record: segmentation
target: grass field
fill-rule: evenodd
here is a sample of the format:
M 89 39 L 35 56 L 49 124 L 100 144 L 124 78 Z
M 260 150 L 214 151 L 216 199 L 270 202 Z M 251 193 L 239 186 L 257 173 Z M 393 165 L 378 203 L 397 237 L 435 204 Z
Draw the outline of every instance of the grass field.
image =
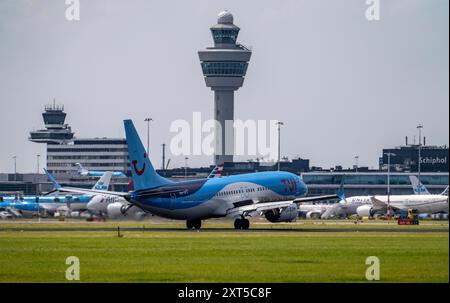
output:
M 43 232 L 26 230 L 34 224 L 0 224 L 0 230 L 6 226 L 23 226 L 24 231 L 0 231 L 0 282 L 65 282 L 66 257 L 77 256 L 80 261 L 81 282 L 365 282 L 366 260 L 367 256 L 377 256 L 381 263 L 381 282 L 449 282 L 449 232 L 418 233 L 384 232 L 257 232 L 216 231 L 212 232 L 146 231 L 123 232 L 124 237 L 118 238 L 116 232 L 80 231 L 61 232 L 57 231 Z M 46 223 L 39 226 L 62 226 L 57 223 Z M 124 226 L 142 225 L 142 223 L 120 223 Z M 106 226 L 117 226 L 117 223 L 106 223 Z

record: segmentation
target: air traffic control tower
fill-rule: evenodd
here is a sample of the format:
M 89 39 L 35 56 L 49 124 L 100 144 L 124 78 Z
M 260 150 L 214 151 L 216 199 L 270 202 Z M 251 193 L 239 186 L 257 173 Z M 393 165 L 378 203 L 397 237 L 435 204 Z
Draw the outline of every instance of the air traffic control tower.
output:
M 214 46 L 198 52 L 205 81 L 207 87 L 214 91 L 214 114 L 215 120 L 221 125 L 221 135 L 216 127 L 215 155 L 214 160 L 216 165 L 225 162 L 233 162 L 234 138 L 234 133 L 232 130 L 227 132 L 227 136 L 225 136 L 225 121 L 234 121 L 234 91 L 238 90 L 243 84 L 251 54 L 251 50 L 237 42 L 237 38 L 240 28 L 233 24 L 233 15 L 227 11 L 223 11 L 218 16 L 218 23 L 210 28 L 214 41 Z
M 66 114 L 64 111 L 64 106 L 56 104 L 54 99 L 53 105 L 49 105 L 45 106 L 45 111 L 42 115 L 45 125 L 45 129 L 42 129 L 30 132 L 29 141 L 38 143 L 59 144 L 65 144 L 73 140 L 74 134 L 71 129 L 70 125 L 63 123 L 65 122 Z

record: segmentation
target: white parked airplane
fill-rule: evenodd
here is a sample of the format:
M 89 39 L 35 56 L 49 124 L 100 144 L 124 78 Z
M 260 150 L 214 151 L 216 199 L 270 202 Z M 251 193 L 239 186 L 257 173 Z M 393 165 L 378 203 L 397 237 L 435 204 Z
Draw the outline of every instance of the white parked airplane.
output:
M 388 202 L 388 196 L 375 196 L 370 199 L 373 205 L 371 212 L 382 211 L 386 210 L 389 206 L 394 212 L 399 211 L 406 211 L 410 209 L 416 210 L 419 213 L 427 213 L 431 214 L 438 213 L 448 213 L 449 209 L 449 198 L 448 194 L 449 188 L 448 186 L 443 193 L 439 194 L 405 195 L 391 195 Z
M 404 211 L 410 209 L 416 210 L 420 213 L 431 213 L 448 212 L 448 187 L 444 192 L 439 195 L 431 195 L 428 191 L 418 180 L 414 175 L 410 177 L 415 195 L 390 195 L 388 200 L 388 195 L 368 196 L 356 196 L 345 198 L 347 197 L 342 196 L 341 201 L 327 209 L 321 216 L 322 219 L 329 219 L 335 217 L 348 217 L 355 214 L 359 217 L 371 217 L 376 213 L 387 212 L 389 205 L 392 211 Z

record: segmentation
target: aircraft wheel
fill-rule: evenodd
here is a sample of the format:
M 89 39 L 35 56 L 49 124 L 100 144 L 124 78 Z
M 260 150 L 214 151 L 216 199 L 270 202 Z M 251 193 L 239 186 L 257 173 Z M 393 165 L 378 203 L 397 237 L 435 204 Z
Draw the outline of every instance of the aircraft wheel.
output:
M 201 220 L 188 220 L 187 219 L 186 224 L 187 229 L 200 229 L 201 227 Z
M 242 219 L 242 229 L 248 230 L 250 226 L 250 223 L 248 219 Z
M 201 227 L 201 222 L 202 224 L 201 220 L 195 220 L 194 224 L 193 225 L 194 229 L 200 229 Z
M 242 220 L 240 219 L 236 219 L 234 222 L 234 228 L 237 229 L 242 229 Z

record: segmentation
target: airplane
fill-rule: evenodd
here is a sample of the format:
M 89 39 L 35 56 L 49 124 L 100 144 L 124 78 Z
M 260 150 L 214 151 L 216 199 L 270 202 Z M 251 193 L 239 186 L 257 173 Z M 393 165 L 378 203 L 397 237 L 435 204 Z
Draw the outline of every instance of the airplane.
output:
M 6 201 L 0 202 L 0 211 L 6 211 L 14 216 L 18 216 L 16 217 L 23 216 L 33 216 L 37 214 L 39 212 L 43 212 L 43 209 L 39 209 L 39 207 L 38 203 L 32 202 L 13 200 L 10 200 Z
M 154 215 L 172 219 L 185 220 L 187 229 L 201 229 L 202 220 L 213 218 L 226 217 L 234 218 L 234 229 L 248 229 L 250 225 L 248 217 L 256 213 L 262 214 L 269 222 L 292 222 L 298 217 L 298 204 L 303 202 L 335 199 L 336 195 L 312 197 L 304 197 L 307 193 L 307 186 L 300 177 L 292 173 L 280 171 L 260 172 L 228 176 L 224 178 L 209 178 L 197 180 L 188 180 L 176 182 L 160 176 L 155 170 L 131 120 L 124 120 L 124 125 L 130 162 L 131 162 L 134 190 L 128 193 L 108 191 L 104 192 L 67 187 L 61 187 L 46 170 L 46 173 L 58 191 L 85 194 L 106 194 L 125 198 L 130 203 L 130 207 L 137 207 Z
M 0 210 L 4 209 L 11 211 L 16 210 L 19 214 L 27 216 L 34 215 L 38 213 L 46 214 L 50 213 L 54 213 L 62 209 L 66 210 L 75 211 L 86 210 L 88 204 L 95 196 L 87 194 L 88 195 L 66 196 L 62 195 L 40 196 L 8 197 L 8 199 L 2 198 L 3 202 L 0 203 Z M 112 172 L 105 172 L 103 176 L 102 176 L 91 189 L 102 191 L 108 189 L 112 174 Z
M 106 214 L 109 218 L 114 219 L 126 219 L 124 218 L 140 219 L 147 215 L 148 213 L 137 207 L 131 207 L 132 205 L 122 197 L 111 195 L 104 194 L 100 194 L 92 198 L 87 205 L 87 209 L 92 213 L 102 214 Z M 224 167 L 224 163 L 216 165 L 209 175 L 207 177 L 208 179 L 213 178 L 220 178 Z
M 54 213 L 62 207 L 66 210 L 74 211 L 78 211 L 87 210 L 88 203 L 93 199 L 95 199 L 97 195 L 87 194 L 83 194 L 78 196 L 65 196 L 62 200 L 59 196 L 53 197 L 49 197 L 50 201 L 45 197 L 40 197 L 36 200 L 40 205 L 42 207 L 49 212 Z M 113 173 L 110 171 L 108 171 L 103 173 L 101 177 L 92 188 L 93 190 L 104 191 L 108 190 L 111 178 Z
M 448 213 L 449 209 L 449 195 L 448 197 L 449 187 L 448 187 L 440 194 L 432 194 L 410 195 L 391 195 L 388 199 L 388 196 L 375 196 L 371 197 L 373 207 L 370 212 L 383 211 L 391 208 L 394 212 L 405 211 L 412 209 L 416 211 L 420 214 L 425 213 L 431 214 L 440 213 Z
M 84 176 L 96 177 L 100 177 L 106 172 L 100 171 L 92 171 L 85 169 L 80 163 L 76 163 L 74 164 L 78 167 L 77 171 L 77 175 Z M 122 172 L 112 172 L 112 176 L 115 177 L 128 177 Z
M 374 210 L 372 206 L 372 200 L 373 196 L 360 196 L 346 197 L 343 193 L 343 184 L 341 184 L 340 194 L 338 194 L 340 197 L 340 202 L 330 207 L 322 214 L 321 219 L 329 219 L 333 217 L 348 217 L 355 214 L 359 217 L 370 217 L 374 215 Z M 418 178 L 415 176 L 409 176 L 413 190 L 416 195 L 420 195 L 422 193 L 426 195 L 430 195 L 429 191 L 426 188 L 423 184 L 419 182 Z M 387 202 L 387 196 L 379 196 Z M 394 197 L 390 194 L 390 198 Z

